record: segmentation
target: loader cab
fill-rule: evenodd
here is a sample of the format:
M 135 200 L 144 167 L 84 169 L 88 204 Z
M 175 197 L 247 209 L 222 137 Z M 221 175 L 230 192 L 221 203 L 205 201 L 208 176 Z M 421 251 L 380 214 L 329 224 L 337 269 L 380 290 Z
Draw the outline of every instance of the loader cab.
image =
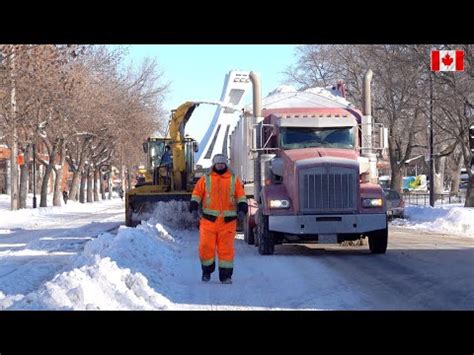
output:
M 159 181 L 160 177 L 167 177 L 172 178 L 171 176 L 174 168 L 174 164 L 166 168 L 163 164 L 163 156 L 165 152 L 166 146 L 173 146 L 170 138 L 156 138 L 150 137 L 143 145 L 143 149 L 146 154 L 147 164 L 147 170 L 151 178 L 146 180 L 147 183 L 155 185 L 163 183 Z M 182 176 L 184 182 L 182 187 L 176 189 L 186 189 L 185 185 L 193 184 L 194 178 L 194 154 L 198 148 L 198 144 L 195 139 L 186 136 L 183 142 L 185 167 Z M 172 153 L 173 148 L 171 150 Z
M 154 170 L 155 168 L 160 166 L 163 155 L 165 151 L 165 146 L 170 143 L 170 142 L 163 138 L 150 138 L 147 143 L 147 163 L 150 170 Z

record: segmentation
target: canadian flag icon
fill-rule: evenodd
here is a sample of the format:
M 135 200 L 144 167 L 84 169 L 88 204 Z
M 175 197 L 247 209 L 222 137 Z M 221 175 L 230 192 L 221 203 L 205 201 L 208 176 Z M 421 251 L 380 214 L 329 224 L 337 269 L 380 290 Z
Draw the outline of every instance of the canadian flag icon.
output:
M 431 50 L 431 71 L 464 71 L 464 50 Z

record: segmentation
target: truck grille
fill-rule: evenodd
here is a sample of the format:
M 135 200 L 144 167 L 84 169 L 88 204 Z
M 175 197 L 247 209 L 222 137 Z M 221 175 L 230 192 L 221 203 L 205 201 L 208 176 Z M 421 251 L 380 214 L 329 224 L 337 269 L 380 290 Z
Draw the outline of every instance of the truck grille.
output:
M 304 213 L 346 212 L 356 210 L 356 205 L 357 184 L 358 182 L 356 170 L 342 167 L 317 167 L 319 168 L 304 169 L 300 170 L 300 210 Z

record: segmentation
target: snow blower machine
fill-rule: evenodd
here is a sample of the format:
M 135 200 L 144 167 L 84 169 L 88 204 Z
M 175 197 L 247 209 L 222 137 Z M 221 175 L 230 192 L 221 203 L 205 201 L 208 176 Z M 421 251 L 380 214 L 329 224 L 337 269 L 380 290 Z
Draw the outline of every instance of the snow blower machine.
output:
M 146 156 L 146 171 L 134 187 L 127 192 L 125 198 L 126 226 L 135 227 L 143 220 L 149 218 L 158 202 L 177 201 L 190 201 L 193 188 L 197 180 L 194 173 L 194 154 L 198 149 L 197 141 L 189 137 L 185 137 L 184 132 L 185 127 L 194 110 L 200 104 L 197 102 L 185 102 L 172 112 L 169 124 L 169 134 L 165 137 L 151 137 L 142 145 Z

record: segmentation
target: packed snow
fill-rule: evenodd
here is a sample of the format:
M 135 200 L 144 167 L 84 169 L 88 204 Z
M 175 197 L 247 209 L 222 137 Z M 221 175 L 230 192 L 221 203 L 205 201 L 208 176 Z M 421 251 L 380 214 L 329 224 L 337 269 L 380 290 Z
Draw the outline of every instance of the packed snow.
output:
M 458 204 L 432 207 L 430 206 L 423 206 L 409 205 L 405 207 L 405 213 L 406 219 L 397 219 L 393 221 L 393 225 L 406 227 L 412 229 L 428 230 L 439 233 L 456 234 L 474 238 L 474 207 L 464 207 Z
M 405 306 L 404 300 L 391 294 L 391 290 L 379 284 L 374 296 L 368 294 L 357 279 L 349 281 L 345 274 L 334 268 L 334 262 L 345 266 L 341 256 L 332 256 L 311 258 L 301 250 L 268 258 L 258 255 L 255 247 L 246 245 L 239 234 L 236 241 L 235 280 L 233 285 L 221 285 L 215 272 L 210 283 L 201 283 L 198 253 L 198 221 L 189 214 L 183 202 L 160 203 L 148 219 L 135 228 L 123 227 L 123 201 L 117 198 L 88 204 L 70 202 L 65 206 L 13 211 L 7 210 L 8 202 L 4 196 L 0 202 L 0 309 L 19 310 L 231 310 L 273 309 L 399 309 Z M 393 225 L 473 236 L 474 209 L 458 206 L 437 208 L 408 206 L 406 210 L 407 220 L 394 220 Z M 374 266 L 384 262 L 383 257 L 370 259 Z M 266 266 L 262 270 L 262 259 Z

